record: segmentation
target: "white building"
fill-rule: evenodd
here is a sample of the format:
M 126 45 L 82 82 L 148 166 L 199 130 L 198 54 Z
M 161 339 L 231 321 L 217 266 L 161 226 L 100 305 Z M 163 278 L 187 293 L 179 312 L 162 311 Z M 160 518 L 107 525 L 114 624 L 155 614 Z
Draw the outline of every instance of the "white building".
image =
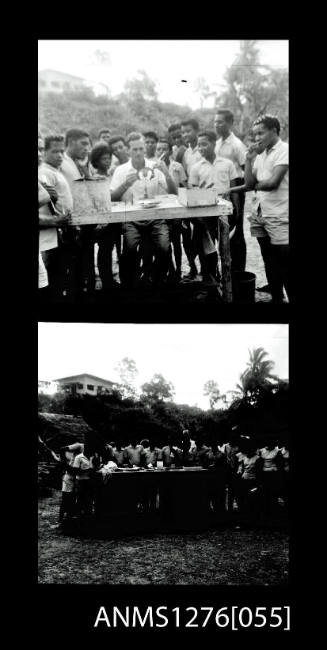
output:
M 49 69 L 38 71 L 38 85 L 39 93 L 42 94 L 46 92 L 50 92 L 61 93 L 66 90 L 71 91 L 75 91 L 82 90 L 88 87 L 92 89 L 96 95 L 109 95 L 109 88 L 104 84 L 97 82 L 88 81 L 82 78 L 59 71 Z
M 82 395 L 86 394 L 96 396 L 99 390 L 107 390 L 111 391 L 114 387 L 118 387 L 117 383 L 86 373 L 78 375 L 70 376 L 54 380 L 58 386 L 59 390 L 63 390 L 74 395 Z

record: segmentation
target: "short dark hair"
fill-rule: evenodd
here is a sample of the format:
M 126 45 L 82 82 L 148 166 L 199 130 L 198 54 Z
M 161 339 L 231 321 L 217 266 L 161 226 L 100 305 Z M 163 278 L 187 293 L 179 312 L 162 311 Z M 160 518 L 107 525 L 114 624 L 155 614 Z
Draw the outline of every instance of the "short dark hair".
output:
M 181 122 L 181 126 L 186 126 L 190 125 L 196 131 L 200 130 L 199 129 L 199 123 L 196 119 L 192 118 L 191 118 Z
M 132 132 L 130 133 L 129 133 L 126 140 L 127 144 L 127 146 L 129 146 L 131 141 L 143 139 L 141 140 L 144 140 L 144 136 L 141 133 L 137 132 Z
M 157 143 L 159 139 L 157 134 L 153 131 L 150 131 L 143 133 L 144 138 L 148 137 L 154 139 Z
M 233 124 L 234 120 L 234 115 L 232 111 L 228 109 L 218 109 L 216 110 L 216 114 L 224 115 L 223 116 L 224 118 L 227 123 L 232 124 Z
M 276 130 L 278 136 L 280 132 L 280 123 L 277 117 L 269 114 L 262 114 L 256 118 L 253 124 L 253 126 L 261 124 L 263 124 L 267 129 L 272 130 L 274 127 Z
M 169 148 L 169 151 L 173 150 L 172 149 L 172 145 L 168 138 L 163 137 L 159 137 L 158 141 L 158 145 L 161 142 L 167 144 Z
M 174 131 L 182 129 L 181 128 L 181 123 L 174 123 L 168 127 L 168 133 L 174 132 Z
M 118 134 L 119 135 L 111 136 L 108 142 L 111 146 L 116 143 L 120 141 L 122 141 L 126 147 L 127 145 L 127 143 L 124 137 L 123 136 Z
M 98 138 L 100 139 L 102 134 L 108 132 L 110 133 L 111 132 L 109 128 L 107 127 L 106 129 L 105 127 L 101 129 L 98 134 Z
M 89 133 L 84 130 L 76 128 L 68 129 L 65 135 L 65 146 L 67 146 L 71 140 L 75 141 L 84 137 L 88 137 L 90 139 Z
M 216 143 L 217 139 L 217 137 L 216 133 L 212 130 L 204 130 L 198 133 L 198 138 L 203 137 L 207 138 L 210 141 L 208 142 Z
M 64 143 L 64 136 L 62 135 L 57 135 L 53 134 L 51 135 L 47 135 L 44 139 L 44 147 L 45 151 L 51 148 L 52 142 L 59 142 Z
M 90 156 L 90 160 L 92 165 L 96 170 L 100 159 L 103 155 L 108 154 L 112 157 L 112 152 L 110 147 L 108 145 L 101 142 L 102 143 L 97 143 L 92 149 Z

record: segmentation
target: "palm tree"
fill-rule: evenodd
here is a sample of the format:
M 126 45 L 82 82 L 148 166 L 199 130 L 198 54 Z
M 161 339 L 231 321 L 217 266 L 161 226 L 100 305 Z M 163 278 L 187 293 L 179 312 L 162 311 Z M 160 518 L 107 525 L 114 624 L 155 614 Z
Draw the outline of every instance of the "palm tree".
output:
M 257 402 L 258 398 L 262 392 L 273 389 L 276 385 L 276 381 L 278 381 L 278 377 L 271 372 L 275 364 L 273 361 L 265 359 L 269 354 L 262 348 L 258 348 L 248 352 L 251 354 L 246 369 L 240 376 L 240 384 L 237 384 L 237 388 L 248 402 L 253 405 Z

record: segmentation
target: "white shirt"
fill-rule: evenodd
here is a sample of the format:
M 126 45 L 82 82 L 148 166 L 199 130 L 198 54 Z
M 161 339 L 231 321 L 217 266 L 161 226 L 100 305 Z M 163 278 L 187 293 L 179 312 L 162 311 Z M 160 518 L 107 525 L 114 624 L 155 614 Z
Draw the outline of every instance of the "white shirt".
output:
M 262 448 L 260 451 L 261 457 L 262 457 L 264 462 L 263 467 L 263 471 L 277 471 L 276 460 L 277 454 L 278 456 L 279 451 L 277 447 L 273 448 L 275 449 L 270 450 L 266 448 Z
M 202 157 L 200 161 L 195 164 L 192 168 L 189 179 L 189 185 L 191 185 L 207 187 L 212 184 L 219 194 L 224 194 L 229 192 L 231 181 L 237 178 L 237 174 L 234 165 L 230 160 L 216 156 L 215 160 L 212 163 Z
M 86 457 L 83 453 L 77 455 L 76 456 L 73 462 L 73 467 L 85 470 L 91 469 L 92 465 L 91 460 Z M 85 471 L 81 474 L 76 476 L 77 480 L 87 480 L 90 478 L 89 474 Z
M 148 173 L 148 178 L 141 177 L 132 184 L 123 194 L 120 199 L 122 201 L 135 201 L 143 199 L 146 193 L 149 198 L 153 198 L 155 195 L 167 193 L 167 183 L 164 175 L 159 169 L 152 169 L 152 174 Z M 111 191 L 113 191 L 120 187 L 125 181 L 130 171 L 138 172 L 133 166 L 130 159 L 128 162 L 121 165 L 115 169 L 111 183 Z
M 65 152 L 64 155 L 64 159 L 61 165 L 60 170 L 68 182 L 71 189 L 72 187 L 73 181 L 83 177 L 73 159 Z
M 215 151 L 216 155 L 221 157 L 226 158 L 232 161 L 236 169 L 237 177 L 244 178 L 244 171 L 241 167 L 245 165 L 246 148 L 243 142 L 232 132 L 226 139 L 220 138 L 218 139 L 216 144 Z
M 270 191 L 262 191 L 258 190 L 257 194 L 261 208 L 263 218 L 272 217 L 277 217 L 281 220 L 288 222 L 289 214 L 289 172 L 288 169 L 278 188 Z M 289 144 L 279 139 L 275 145 L 267 152 L 266 150 L 255 158 L 253 166 L 253 173 L 256 177 L 258 181 L 263 181 L 270 178 L 276 166 L 289 164 Z
M 69 183 L 61 171 L 44 162 L 39 166 L 38 171 L 39 179 L 45 177 L 47 183 L 54 186 L 58 196 L 55 208 L 62 214 L 73 209 L 73 199 Z
M 48 228 L 40 228 L 39 233 L 39 251 L 49 250 L 58 247 L 58 240 L 57 229 L 54 227 L 50 227 Z M 45 188 L 38 181 L 38 194 L 39 202 L 44 201 L 47 197 L 50 202 L 50 196 Z M 52 214 L 48 203 L 46 203 L 39 207 L 39 214 L 48 216 L 52 216 Z
M 197 145 L 193 148 L 189 145 L 185 152 L 184 153 L 182 161 L 182 164 L 185 170 L 188 177 L 190 176 L 191 168 L 192 170 L 193 165 L 202 159 L 202 157 L 200 153 Z
M 252 480 L 256 478 L 255 466 L 258 459 L 258 455 L 256 455 L 249 457 L 245 454 L 240 453 L 239 456 L 239 460 L 241 464 L 241 469 L 240 473 L 243 479 L 248 480 Z

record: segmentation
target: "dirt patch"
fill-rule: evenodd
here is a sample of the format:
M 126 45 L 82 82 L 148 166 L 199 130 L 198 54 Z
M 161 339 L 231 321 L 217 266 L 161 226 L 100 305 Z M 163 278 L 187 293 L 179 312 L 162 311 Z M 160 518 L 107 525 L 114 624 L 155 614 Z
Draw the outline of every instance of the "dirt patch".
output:
M 275 585 L 286 584 L 288 580 L 288 533 L 283 530 L 237 530 L 229 528 L 192 534 L 162 534 L 130 536 L 118 539 L 87 539 L 64 535 L 51 527 L 57 523 L 61 492 L 54 492 L 52 496 L 39 501 L 39 583 L 130 584 L 181 585 Z

